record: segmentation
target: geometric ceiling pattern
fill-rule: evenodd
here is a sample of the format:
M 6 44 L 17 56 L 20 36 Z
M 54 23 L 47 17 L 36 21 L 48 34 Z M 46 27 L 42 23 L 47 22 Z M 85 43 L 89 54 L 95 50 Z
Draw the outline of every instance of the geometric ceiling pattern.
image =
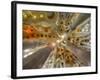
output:
M 91 24 L 90 26 L 91 19 L 91 15 L 87 13 L 81 13 L 63 12 L 53 12 L 41 11 L 23 10 L 22 13 L 23 29 L 23 69 L 30 69 L 49 68 L 62 68 L 73 67 L 90 66 L 91 64 L 91 51 L 90 53 L 91 45 Z

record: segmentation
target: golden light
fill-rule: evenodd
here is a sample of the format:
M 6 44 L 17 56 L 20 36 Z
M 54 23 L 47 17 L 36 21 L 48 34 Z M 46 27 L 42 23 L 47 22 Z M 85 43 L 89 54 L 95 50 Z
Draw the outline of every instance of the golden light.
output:
M 27 15 L 25 14 L 23 14 L 24 19 L 27 19 Z
M 60 43 L 60 40 L 55 41 L 58 43 Z
M 63 34 L 61 37 L 61 39 L 64 39 L 66 34 Z
M 56 45 L 56 43 L 51 43 L 54 48 Z
M 45 16 L 42 14 L 40 14 L 40 18 L 43 18 Z
M 35 15 L 32 17 L 35 19 L 38 17 Z

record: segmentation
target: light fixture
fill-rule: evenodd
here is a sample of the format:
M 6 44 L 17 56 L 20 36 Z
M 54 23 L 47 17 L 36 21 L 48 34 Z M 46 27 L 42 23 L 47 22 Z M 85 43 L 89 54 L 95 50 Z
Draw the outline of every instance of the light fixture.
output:
M 56 45 L 56 43 L 52 42 L 54 43 L 51 43 L 54 48 Z
M 38 17 L 35 15 L 34 14 L 33 19 L 36 19 Z
M 55 41 L 58 43 L 60 43 L 60 40 Z
M 62 34 L 64 35 L 61 35 L 61 39 L 64 39 L 66 34 Z
M 45 16 L 42 14 L 40 14 L 40 18 L 43 18 Z

